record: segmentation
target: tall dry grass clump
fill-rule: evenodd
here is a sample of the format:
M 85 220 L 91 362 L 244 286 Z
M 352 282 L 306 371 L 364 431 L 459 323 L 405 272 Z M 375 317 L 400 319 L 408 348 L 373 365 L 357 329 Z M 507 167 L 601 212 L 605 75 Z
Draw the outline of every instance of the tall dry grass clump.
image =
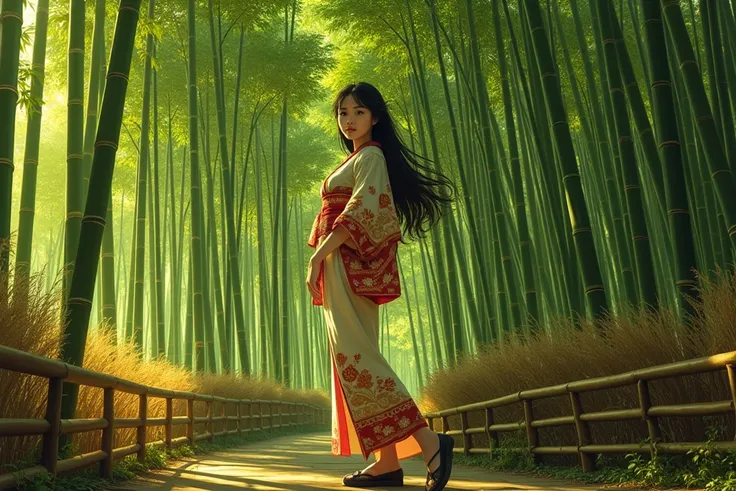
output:
M 103 328 L 90 333 L 86 346 L 84 367 L 96 371 L 149 386 L 242 399 L 265 399 L 307 403 L 322 407 L 329 407 L 329 397 L 320 390 L 298 391 L 289 389 L 269 380 L 253 377 L 238 377 L 231 375 L 196 375 L 163 359 L 142 361 L 132 342 L 114 345 L 112 334 Z M 27 303 L 14 301 L 5 307 L 0 306 L 0 344 L 49 358 L 58 358 L 62 336 L 60 322 L 59 287 L 45 294 L 42 275 L 35 275 L 27 285 L 29 294 Z M 44 418 L 47 399 L 47 379 L 0 370 L 0 418 Z M 0 473 L 9 471 L 7 465 L 22 460 L 37 458 L 41 437 L 0 438 Z M 80 388 L 76 418 L 102 418 L 103 390 L 84 386 Z M 83 453 L 99 449 L 101 445 L 101 431 L 76 434 L 72 440 L 71 454 Z M 116 418 L 134 418 L 138 416 L 138 396 L 117 392 L 115 400 Z M 165 399 L 148 398 L 148 418 L 165 417 Z M 134 444 L 135 429 L 116 430 L 115 447 Z M 163 427 L 150 429 L 147 436 L 148 442 L 162 439 Z M 186 415 L 186 401 L 174 401 L 174 416 Z M 206 405 L 199 402 L 194 404 L 196 416 L 206 415 Z M 174 426 L 174 437 L 184 436 L 185 425 Z M 219 402 L 215 408 L 215 416 L 221 412 Z M 196 431 L 202 432 L 203 428 L 199 424 Z M 269 409 L 264 406 L 264 413 L 269 414 Z M 217 424 L 214 431 L 221 431 Z M 228 415 L 235 413 L 229 408 Z
M 581 330 L 559 319 L 550 334 L 506 344 L 505 348 L 489 347 L 476 359 L 464 359 L 456 368 L 434 372 L 419 402 L 422 411 L 428 412 L 491 399 L 520 391 L 601 376 L 611 375 L 651 366 L 736 350 L 736 275 L 719 270 L 711 277 L 700 276 L 701 301 L 696 305 L 699 316 L 690 329 L 669 312 L 630 311 L 620 316 L 607 319 L 604 323 L 605 337 L 598 335 L 592 323 L 584 323 Z M 731 396 L 725 370 L 715 373 L 650 382 L 653 405 L 729 400 Z M 664 440 L 684 442 L 703 441 L 706 435 L 706 425 L 715 424 L 726 430 L 729 439 L 734 435 L 734 416 L 730 414 L 705 421 L 703 417 L 660 418 Z M 638 443 L 648 437 L 646 424 L 640 420 L 617 423 L 594 423 L 590 425 L 593 443 Z M 582 394 L 583 410 L 589 412 L 617 409 L 637 408 L 639 403 L 635 385 L 614 390 L 598 391 Z M 534 417 L 541 418 L 572 415 L 569 397 L 556 397 L 534 402 Z M 539 429 L 540 445 L 578 445 L 574 427 Z M 495 423 L 521 422 L 524 418 L 521 403 L 495 412 Z M 469 425 L 483 426 L 485 415 L 481 412 L 469 414 Z M 449 419 L 450 428 L 460 429 L 460 419 L 458 415 Z M 483 434 L 475 437 L 478 446 L 489 444 Z

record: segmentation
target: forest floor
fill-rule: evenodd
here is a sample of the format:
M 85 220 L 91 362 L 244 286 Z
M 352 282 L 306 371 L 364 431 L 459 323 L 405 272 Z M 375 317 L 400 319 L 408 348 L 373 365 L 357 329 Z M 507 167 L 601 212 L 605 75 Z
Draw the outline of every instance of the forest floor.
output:
M 144 491 L 163 490 L 182 491 L 251 489 L 262 491 L 284 491 L 339 490 L 356 489 L 343 486 L 341 480 L 344 475 L 365 467 L 366 463 L 360 455 L 340 458 L 332 456 L 330 449 L 330 435 L 321 432 L 317 433 L 289 435 L 171 462 L 163 469 L 145 473 L 133 481 L 117 484 L 108 489 L 120 491 Z M 473 467 L 454 466 L 451 479 L 445 491 L 509 491 L 513 490 L 586 491 L 611 489 L 519 474 L 501 473 Z M 402 461 L 402 466 L 405 472 L 404 489 L 415 491 L 424 490 L 426 468 L 420 456 Z M 638 491 L 638 488 L 626 488 L 630 491 Z M 394 489 L 377 487 L 372 489 Z

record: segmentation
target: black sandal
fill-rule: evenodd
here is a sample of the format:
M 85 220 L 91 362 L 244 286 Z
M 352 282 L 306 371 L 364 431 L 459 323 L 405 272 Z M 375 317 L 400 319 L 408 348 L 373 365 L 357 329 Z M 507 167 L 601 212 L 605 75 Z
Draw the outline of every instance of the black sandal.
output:
M 427 464 L 428 471 L 425 486 L 425 491 L 440 491 L 444 489 L 448 482 L 452 471 L 452 462 L 454 443 L 454 439 L 448 435 L 442 434 L 438 434 L 439 442 L 439 449 Z M 440 455 L 440 464 L 434 472 L 429 470 L 429 466 L 437 455 Z
M 404 476 L 402 467 L 396 470 L 378 475 L 364 474 L 360 471 L 356 471 L 352 474 L 346 475 L 343 478 L 343 483 L 345 486 L 356 487 L 376 487 L 403 486 L 403 480 Z

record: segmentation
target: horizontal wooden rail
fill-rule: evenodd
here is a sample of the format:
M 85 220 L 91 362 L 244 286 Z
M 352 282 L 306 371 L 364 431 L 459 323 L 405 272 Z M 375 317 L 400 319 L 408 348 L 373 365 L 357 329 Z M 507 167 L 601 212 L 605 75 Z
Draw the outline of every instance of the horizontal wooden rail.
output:
M 525 429 L 527 437 L 527 447 L 513 449 L 528 452 L 537 459 L 542 455 L 578 455 L 584 472 L 594 471 L 595 453 L 686 453 L 704 442 L 663 442 L 658 419 L 664 417 L 701 416 L 736 412 L 736 351 L 711 356 L 661 365 L 610 376 L 599 377 L 546 387 L 524 390 L 490 400 L 423 414 L 430 427 L 434 430 L 434 420 L 441 419 L 443 433 L 462 437 L 463 447 L 453 451 L 467 455 L 476 454 L 493 454 L 499 447 L 498 433 Z M 703 402 L 673 405 L 652 406 L 648 385 L 650 381 L 718 371 L 726 369 L 731 396 L 730 400 Z M 649 442 L 645 444 L 595 444 L 591 439 L 588 424 L 592 422 L 606 422 L 640 420 L 646 423 L 649 435 Z M 631 385 L 636 386 L 640 407 L 585 413 L 580 399 L 580 394 L 600 390 L 609 390 Z M 578 441 L 576 445 L 556 446 L 539 446 L 538 429 L 574 425 Z M 534 417 L 533 402 L 542 399 L 565 396 L 570 399 L 572 415 L 568 415 L 539 419 Z M 495 420 L 495 410 L 521 404 L 525 417 L 519 422 L 500 423 Z M 468 414 L 477 411 L 485 411 L 485 426 L 468 427 Z M 488 448 L 474 448 L 472 435 L 487 434 L 490 443 Z M 713 444 L 718 451 L 736 449 L 736 441 L 720 441 Z M 461 429 L 449 429 L 448 417 L 460 415 Z
M 31 477 L 46 472 L 56 475 L 99 463 L 101 477 L 111 477 L 113 461 L 135 453 L 140 462 L 144 462 L 147 446 L 163 445 L 170 449 L 185 444 L 194 445 L 197 441 L 206 440 L 212 441 L 219 436 L 240 435 L 251 432 L 311 424 L 324 424 L 328 422 L 331 409 L 319 407 L 306 403 L 256 399 L 237 399 L 150 387 L 126 380 L 67 364 L 60 361 L 34 355 L 0 345 L 0 369 L 42 377 L 49 380 L 46 419 L 0 419 L 0 437 L 43 435 L 41 464 L 15 473 L 0 475 L 0 490 L 17 486 L 22 476 Z M 104 389 L 103 418 L 60 419 L 62 382 Z M 102 448 L 85 454 L 58 461 L 59 435 L 102 430 Z M 114 398 L 116 391 L 139 396 L 138 418 L 115 418 Z M 122 428 L 137 428 L 137 443 L 114 449 L 114 431 Z M 152 398 L 166 399 L 166 417 L 147 418 L 148 401 Z M 146 429 L 150 427 L 164 427 L 165 439 L 154 442 L 146 442 Z M 174 415 L 173 400 L 187 400 L 187 415 Z M 186 436 L 173 438 L 172 429 L 178 425 L 186 425 Z M 206 404 L 207 416 L 195 416 L 195 403 Z M 226 414 L 228 407 L 234 407 L 235 416 Z M 197 425 L 205 424 L 205 432 L 197 432 Z M 264 406 L 268 407 L 268 412 L 264 413 Z

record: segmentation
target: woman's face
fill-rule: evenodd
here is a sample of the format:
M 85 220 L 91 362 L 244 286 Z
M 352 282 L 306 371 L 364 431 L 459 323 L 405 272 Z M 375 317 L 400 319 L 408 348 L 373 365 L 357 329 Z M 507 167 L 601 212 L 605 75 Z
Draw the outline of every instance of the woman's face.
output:
M 338 109 L 338 120 L 339 126 L 343 134 L 350 140 L 357 141 L 361 141 L 365 139 L 370 139 L 370 135 L 375 121 L 370 110 L 358 104 L 355 100 L 352 95 L 348 95 L 342 100 Z

